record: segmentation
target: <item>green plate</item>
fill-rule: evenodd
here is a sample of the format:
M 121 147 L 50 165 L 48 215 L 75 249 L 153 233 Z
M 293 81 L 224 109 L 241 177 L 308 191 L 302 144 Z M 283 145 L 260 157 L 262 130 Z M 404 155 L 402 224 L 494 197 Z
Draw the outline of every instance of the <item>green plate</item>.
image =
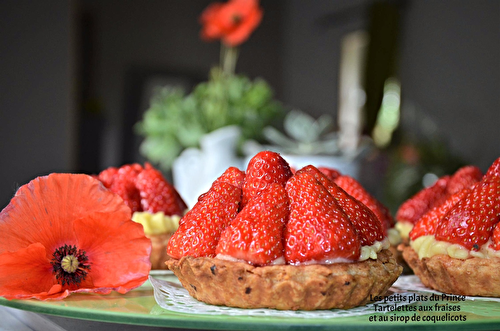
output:
M 347 330 L 386 329 L 390 328 L 401 329 L 477 330 L 500 329 L 500 302 L 486 300 L 444 301 L 419 301 L 408 304 L 391 305 L 404 311 L 392 311 L 390 302 L 385 305 L 385 312 L 377 312 L 373 305 L 362 315 L 338 317 L 336 309 L 331 311 L 332 317 L 311 317 L 307 315 L 291 317 L 285 312 L 272 311 L 272 316 L 263 315 L 255 316 L 242 314 L 238 315 L 209 313 L 181 313 L 182 309 L 175 311 L 160 307 L 155 300 L 152 283 L 148 281 L 142 286 L 124 295 L 114 293 L 109 295 L 85 294 L 74 294 L 62 301 L 16 300 L 0 299 L 0 305 L 7 306 L 28 311 L 62 317 L 94 321 L 157 327 L 201 329 L 236 330 L 310 330 Z M 168 274 L 154 275 L 154 278 L 174 284 L 178 282 L 174 275 Z M 395 286 L 392 289 L 393 295 L 408 296 L 413 294 Z M 460 311 L 435 312 L 436 304 L 447 309 L 452 306 L 459 307 Z M 433 292 L 418 292 L 415 294 L 429 299 Z M 451 321 L 459 318 L 463 321 Z M 321 311 L 327 315 L 329 311 Z

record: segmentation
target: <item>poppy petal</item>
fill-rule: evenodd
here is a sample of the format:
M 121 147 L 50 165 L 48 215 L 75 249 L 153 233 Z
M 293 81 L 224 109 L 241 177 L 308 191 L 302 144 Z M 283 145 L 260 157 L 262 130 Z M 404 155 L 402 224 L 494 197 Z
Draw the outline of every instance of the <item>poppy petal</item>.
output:
M 222 30 L 220 28 L 217 24 L 217 17 L 218 13 L 223 6 L 223 3 L 213 3 L 207 7 L 202 14 L 200 18 L 200 22 L 204 25 L 201 31 L 201 35 L 202 39 L 209 41 L 220 38 L 222 34 Z
M 49 258 L 55 249 L 65 244 L 73 244 L 76 240 L 72 226 L 68 225 L 74 220 L 96 211 L 112 213 L 128 208 L 119 196 L 109 191 L 97 180 L 88 175 L 78 174 L 59 174 L 55 173 L 47 176 L 38 177 L 19 189 L 9 204 L 0 214 L 0 233 L 2 233 L 2 239 L 0 243 L 0 253 L 7 251 L 13 252 L 26 247 L 34 243 L 41 243 L 46 249 Z M 36 229 L 36 231 L 30 231 L 26 229 Z
M 93 292 L 108 292 L 112 289 L 124 293 L 143 284 L 147 280 L 151 267 L 149 256 L 151 251 L 151 241 L 144 235 L 143 226 L 130 220 L 130 213 L 116 213 L 112 214 L 102 213 L 94 213 L 74 222 L 74 230 L 78 238 L 78 246 L 85 251 L 91 266 L 88 277 L 92 282 Z M 71 292 L 87 292 L 86 283 L 82 283 L 77 290 Z
M 62 299 L 72 292 L 85 292 L 108 293 L 113 289 L 123 293 L 142 284 L 147 279 L 151 266 L 149 260 L 151 243 L 145 236 L 141 225 L 131 221 L 131 211 L 118 195 L 106 189 L 99 180 L 87 175 L 79 174 L 51 174 L 36 179 L 21 187 L 9 204 L 0 214 L 0 231 L 2 238 L 0 245 L 0 296 L 12 298 Z M 91 266 L 90 270 L 79 266 L 80 273 L 67 273 L 60 269 L 55 271 L 51 263 L 57 254 L 64 254 L 65 247 L 74 247 L 79 251 L 89 251 L 88 260 L 77 261 Z M 55 274 L 63 277 L 58 280 L 66 285 L 59 285 Z M 77 258 L 84 258 L 77 253 Z
M 247 17 L 232 31 L 223 37 L 222 41 L 227 45 L 232 46 L 237 46 L 239 45 L 248 39 L 250 35 L 260 23 L 263 15 L 262 11 L 256 10 L 258 11 L 253 12 Z
M 52 274 L 52 267 L 48 258 L 47 260 L 45 247 L 41 243 L 36 243 L 15 252 L 5 252 L 0 255 L 0 295 L 8 299 L 26 299 L 30 298 L 45 299 L 61 299 L 69 295 L 69 291 L 62 291 L 62 286 L 56 283 L 55 277 L 47 276 Z

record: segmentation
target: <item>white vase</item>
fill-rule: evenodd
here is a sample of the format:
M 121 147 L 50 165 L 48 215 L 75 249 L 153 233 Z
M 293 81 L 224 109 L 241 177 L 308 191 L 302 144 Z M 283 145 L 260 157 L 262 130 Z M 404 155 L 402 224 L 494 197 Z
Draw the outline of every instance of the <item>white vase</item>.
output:
M 317 167 L 325 167 L 335 169 L 344 175 L 348 175 L 352 177 L 357 179 L 359 178 L 361 163 L 361 159 L 357 158 L 349 158 L 340 156 L 318 155 L 302 155 L 280 154 L 289 164 L 292 167 L 296 170 L 298 170 L 305 166 L 310 165 Z
M 326 167 L 338 170 L 342 174 L 348 175 L 356 179 L 359 179 L 361 170 L 361 166 L 372 146 L 369 141 L 366 141 L 359 146 L 357 150 L 350 154 L 340 155 L 320 155 L 298 154 L 289 154 L 280 150 L 280 147 L 271 145 L 265 146 L 253 143 L 246 143 L 244 147 L 245 153 L 247 156 L 243 165 L 245 169 L 246 167 L 253 156 L 259 152 L 265 150 L 269 150 L 277 152 L 287 161 L 290 166 L 296 170 L 298 170 L 305 166 L 310 165 L 317 167 Z
M 174 161 L 172 171 L 174 184 L 177 190 L 190 209 L 194 205 L 201 194 L 207 192 L 214 180 L 218 177 L 228 168 L 232 166 L 242 169 L 242 160 L 238 158 L 236 154 L 237 144 L 241 134 L 241 129 L 237 126 L 226 126 L 203 136 L 200 142 L 200 149 L 194 148 L 189 148 L 183 151 L 179 157 Z

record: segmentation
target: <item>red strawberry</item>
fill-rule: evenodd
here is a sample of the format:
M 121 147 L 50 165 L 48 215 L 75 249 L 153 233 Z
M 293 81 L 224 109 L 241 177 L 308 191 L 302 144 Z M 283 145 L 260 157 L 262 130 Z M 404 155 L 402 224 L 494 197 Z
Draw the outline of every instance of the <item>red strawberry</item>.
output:
M 447 185 L 447 194 L 450 195 L 458 192 L 465 188 L 467 188 L 480 181 L 483 176 L 482 172 L 479 168 L 475 166 L 470 165 L 461 168 L 454 173 L 450 179 Z
M 436 231 L 436 239 L 439 240 L 459 244 L 470 250 L 479 250 L 480 247 L 487 242 L 491 235 L 495 226 L 500 220 L 500 180 L 484 180 L 474 186 L 469 195 L 468 195 L 457 203 L 443 218 Z
M 244 208 L 223 232 L 216 250 L 217 255 L 228 256 L 245 261 L 253 265 L 260 266 L 269 265 L 281 258 L 284 265 L 283 232 L 288 215 L 288 198 L 285 190 L 282 185 L 276 183 L 272 183 L 248 202 Z
M 242 208 L 246 205 L 251 198 L 264 189 L 271 183 L 277 183 L 285 186 L 286 182 L 292 175 L 290 167 L 286 161 L 277 153 L 269 151 L 263 151 L 255 155 L 250 161 L 247 167 L 246 174 L 243 186 Z
M 140 203 L 143 211 L 147 211 L 152 213 L 163 212 L 167 215 L 182 215 L 187 207 L 183 200 L 173 186 L 167 182 L 161 172 L 153 167 L 147 162 L 144 169 L 137 175 L 137 178 L 135 184 L 140 194 Z
M 450 176 L 443 176 L 436 181 L 432 186 L 423 189 L 402 204 L 396 214 L 396 219 L 399 221 L 406 221 L 415 224 L 423 215 L 426 212 L 435 206 L 440 204 L 447 198 L 446 189 Z
M 499 249 L 500 251 L 500 223 L 496 223 L 495 227 L 492 234 L 492 239 L 493 243 L 489 246 L 493 249 L 498 251 Z
M 374 213 L 365 205 L 354 198 L 337 185 L 329 180 L 325 175 L 312 165 L 308 165 L 300 170 L 295 174 L 306 173 L 311 175 L 326 188 L 331 195 L 335 198 L 337 203 L 342 209 L 348 217 L 351 222 L 354 226 L 363 246 L 367 245 L 367 246 L 371 245 L 376 241 L 381 241 L 384 239 L 384 235 L 380 221 Z
M 288 264 L 297 264 L 310 262 L 321 263 L 327 263 L 336 259 L 355 260 L 359 259 L 361 244 L 355 229 L 347 216 L 337 204 L 325 187 L 309 174 L 303 173 L 292 176 L 286 185 L 286 189 L 290 200 L 290 213 L 289 220 L 285 229 L 285 257 Z
M 442 204 L 431 209 L 422 216 L 415 224 L 409 235 L 410 239 L 414 240 L 421 236 L 430 235 L 435 235 L 438 226 L 444 217 L 454 206 L 456 204 L 471 192 L 469 188 L 465 188 L 460 191 L 448 197 Z
M 118 172 L 118 168 L 114 167 L 110 167 L 100 172 L 97 177 L 103 184 L 106 188 L 110 188 L 112 183 Z
M 351 177 L 346 175 L 342 175 L 337 177 L 334 182 L 350 195 L 352 196 L 365 205 L 372 211 L 374 212 L 377 217 L 380 221 L 382 225 L 384 233 L 387 233 L 387 229 L 394 227 L 394 220 L 388 208 L 386 207 L 370 194 L 365 189 L 358 181 Z
M 492 164 L 487 171 L 485 175 L 485 177 L 490 178 L 495 178 L 500 179 L 500 158 L 497 158 Z
M 113 192 L 119 195 L 124 201 L 126 205 L 130 208 L 132 212 L 141 211 L 141 201 L 140 194 L 135 184 L 136 179 L 138 175 L 142 168 L 139 164 L 128 164 L 130 165 L 125 165 L 119 168 L 116 174 L 113 179 L 109 189 Z
M 215 180 L 212 184 L 213 185 L 217 183 L 224 182 L 230 184 L 239 188 L 242 189 L 244 180 L 245 178 L 245 173 L 237 168 L 235 167 L 229 167 L 222 175 Z M 202 194 L 198 197 L 198 201 L 203 200 L 205 196 L 208 192 Z
M 178 230 L 173 235 L 168 243 L 167 252 L 172 258 L 179 259 L 184 256 L 202 257 L 201 256 L 215 257 L 216 248 L 221 234 L 231 221 L 236 217 L 241 196 L 241 189 L 230 184 L 222 182 L 213 185 L 202 200 L 199 200 L 193 207 L 181 220 Z
M 317 167 L 317 169 L 323 173 L 329 180 L 333 181 L 338 177 L 341 175 L 340 172 L 335 169 L 327 167 Z
M 243 187 L 243 183 L 245 178 L 245 173 L 239 169 L 235 167 L 229 167 L 223 174 L 214 181 L 214 183 L 219 182 L 225 182 L 235 186 L 241 189 Z

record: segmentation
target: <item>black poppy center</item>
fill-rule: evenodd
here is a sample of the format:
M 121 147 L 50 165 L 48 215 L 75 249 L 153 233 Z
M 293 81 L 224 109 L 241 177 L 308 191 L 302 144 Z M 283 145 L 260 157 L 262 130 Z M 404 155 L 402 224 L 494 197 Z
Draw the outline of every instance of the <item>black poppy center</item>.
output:
M 86 256 L 85 252 L 72 245 L 66 245 L 66 244 L 55 250 L 51 263 L 53 268 L 53 272 L 56 276 L 57 281 L 63 285 L 79 285 L 86 277 L 90 269 L 90 265 L 88 261 L 88 257 Z
M 242 16 L 240 14 L 236 13 L 234 15 L 233 13 L 232 19 L 232 23 L 235 25 L 239 25 L 242 21 Z

